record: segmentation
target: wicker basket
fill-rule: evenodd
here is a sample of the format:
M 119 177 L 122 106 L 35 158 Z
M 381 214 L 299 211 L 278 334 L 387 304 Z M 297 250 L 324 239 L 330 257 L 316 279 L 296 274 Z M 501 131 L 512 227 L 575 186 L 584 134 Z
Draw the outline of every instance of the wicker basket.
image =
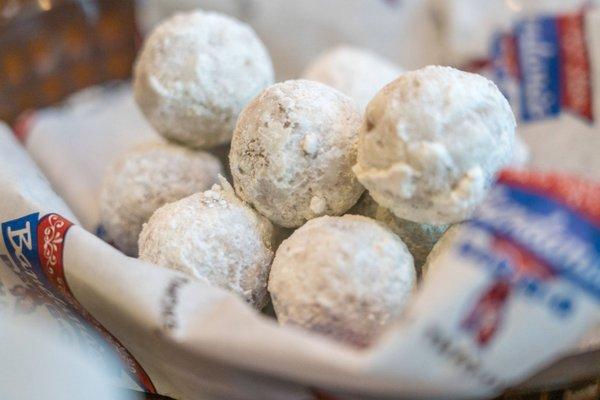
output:
M 134 0 L 80 0 L 76 1 L 58 0 L 0 0 L 0 119 L 12 124 L 23 111 L 57 103 L 77 90 L 112 79 L 127 79 L 130 75 L 138 41 L 135 25 Z

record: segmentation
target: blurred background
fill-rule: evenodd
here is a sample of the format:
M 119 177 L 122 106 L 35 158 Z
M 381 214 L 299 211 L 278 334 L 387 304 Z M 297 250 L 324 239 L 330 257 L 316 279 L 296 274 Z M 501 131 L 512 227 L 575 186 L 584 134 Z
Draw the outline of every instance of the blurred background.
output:
M 22 110 L 53 104 L 80 88 L 115 79 L 126 79 L 131 73 L 131 67 L 143 36 L 161 20 L 178 11 L 200 7 L 226 13 L 247 22 L 255 29 L 270 51 L 275 65 L 278 80 L 297 77 L 310 60 L 333 45 L 348 44 L 370 49 L 409 70 L 432 64 L 471 65 L 488 57 L 491 44 L 491 37 L 509 26 L 518 16 L 539 14 L 575 12 L 596 2 L 592 0 L 331 0 L 327 1 L 313 0 L 294 1 L 288 0 L 0 0 L 0 118 L 13 123 Z
M 124 79 L 129 76 L 141 36 L 149 31 L 156 23 L 177 11 L 200 7 L 225 12 L 251 24 L 272 53 L 279 79 L 296 77 L 313 56 L 334 44 L 347 43 L 368 47 L 410 68 L 434 62 L 437 58 L 433 47 L 422 47 L 423 41 L 432 42 L 434 32 L 430 26 L 423 26 L 426 10 L 422 1 L 395 0 L 294 1 L 222 0 L 1 0 L 0 5 L 0 119 L 13 123 L 23 110 L 54 104 L 78 89 L 114 79 Z
M 126 0 L 74 1 L 41 0 L 37 1 L 3 0 L 0 4 L 0 119 L 13 123 L 22 111 L 54 104 L 79 89 L 114 79 L 125 79 L 129 77 L 137 46 L 139 42 L 135 22 L 135 2 Z
M 145 35 L 160 21 L 178 11 L 201 8 L 223 12 L 249 23 L 257 32 L 271 53 L 278 80 L 298 77 L 311 60 L 327 49 L 342 44 L 366 48 L 409 70 L 432 64 L 451 65 L 483 74 L 494 80 L 509 98 L 520 125 L 519 132 L 531 150 L 531 165 L 546 169 L 559 169 L 600 179 L 600 157 L 589 149 L 600 148 L 600 135 L 595 116 L 600 113 L 600 79 L 592 79 L 600 70 L 600 16 L 596 6 L 600 0 L 226 0 L 0 0 L 0 118 L 21 131 L 27 127 L 17 123 L 19 116 L 28 115 L 27 111 L 57 104 L 82 88 L 129 78 L 136 55 Z M 537 107 L 539 115 L 531 115 L 530 106 Z

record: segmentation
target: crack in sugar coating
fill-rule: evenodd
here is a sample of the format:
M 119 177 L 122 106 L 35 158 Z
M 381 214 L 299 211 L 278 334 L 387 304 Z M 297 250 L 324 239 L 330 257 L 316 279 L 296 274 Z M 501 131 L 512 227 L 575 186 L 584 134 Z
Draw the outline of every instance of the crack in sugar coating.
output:
M 152 143 L 137 147 L 127 153 L 109 168 L 105 176 L 100 196 L 100 208 L 101 222 L 106 232 L 107 239 L 128 255 L 136 256 L 138 252 L 137 241 L 143 225 L 150 217 L 154 211 L 165 204 L 207 189 L 217 182 L 218 175 L 222 172 L 222 166 L 217 158 L 206 152 L 194 151 L 168 144 Z
M 356 145 L 361 118 L 353 101 L 341 93 L 320 83 L 297 79 L 273 85 L 252 101 L 241 114 L 233 136 L 230 159 L 235 188 L 239 196 L 276 224 L 289 228 L 301 226 L 306 221 L 322 215 L 340 215 L 354 205 L 364 190 L 354 175 L 351 169 L 356 161 Z
M 414 288 L 416 277 L 412 257 L 401 240 L 381 224 L 371 219 L 360 216 L 347 215 L 342 217 L 322 217 L 311 220 L 291 235 L 278 249 L 273 263 L 269 280 L 269 289 L 278 320 L 283 324 L 297 325 L 332 337 L 338 340 L 360 346 L 367 345 L 377 338 L 384 328 L 400 316 Z
M 365 49 L 348 46 L 341 46 L 330 49 L 322 54 L 308 66 L 302 75 L 306 79 L 321 82 L 334 88 L 354 99 L 361 111 L 366 109 L 368 104 L 378 91 L 401 74 L 402 70 L 392 63 L 385 59 Z
M 152 32 L 146 41 L 136 63 L 134 85 L 136 101 L 152 125 L 166 138 L 189 146 L 207 148 L 229 142 L 238 116 L 245 105 L 264 88 L 273 83 L 274 75 L 270 58 L 263 44 L 250 27 L 232 18 L 216 13 L 195 11 L 190 13 L 178 14 L 162 23 Z
M 391 210 L 398 217 L 421 223 L 440 225 L 463 221 L 468 218 L 486 194 L 494 175 L 512 158 L 516 123 L 508 102 L 492 82 L 481 76 L 460 71 L 447 67 L 427 67 L 420 70 L 406 73 L 380 91 L 368 106 L 358 144 L 358 164 L 353 168 L 359 180 L 380 205 Z
M 156 211 L 144 227 L 139 239 L 140 259 L 183 272 L 195 278 L 234 292 L 254 307 L 261 309 L 267 302 L 267 281 L 273 255 L 272 246 L 274 234 L 273 225 L 236 197 L 230 185 L 221 177 L 221 184 L 213 186 L 211 190 L 196 194 L 164 206 Z

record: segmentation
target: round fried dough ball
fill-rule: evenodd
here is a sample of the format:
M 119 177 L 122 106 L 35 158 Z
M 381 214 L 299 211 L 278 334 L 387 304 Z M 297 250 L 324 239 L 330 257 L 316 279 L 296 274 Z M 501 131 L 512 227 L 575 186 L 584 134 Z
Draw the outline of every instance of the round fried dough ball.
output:
M 341 215 L 356 203 L 364 189 L 358 182 L 351 169 L 356 160 L 356 145 L 361 118 L 353 101 L 343 94 L 323 84 L 305 80 L 291 80 L 271 86 L 249 104 L 241 114 L 233 137 L 230 156 L 231 169 L 237 194 L 277 225 L 289 228 L 299 227 L 308 220 L 323 215 Z
M 263 44 L 252 29 L 246 24 L 227 16 L 212 12 L 195 11 L 175 15 L 160 24 L 147 38 L 136 63 L 134 77 L 135 98 L 142 111 L 158 132 L 168 139 L 191 147 L 208 148 L 229 142 L 238 116 L 245 105 L 262 90 L 273 82 L 274 74 L 270 58 Z
M 354 99 L 361 111 L 366 109 L 368 104 L 378 91 L 401 74 L 402 70 L 391 62 L 365 49 L 348 46 L 339 46 L 328 50 L 312 62 L 302 74 L 303 78 L 320 82 L 332 87 Z
M 273 226 L 266 218 L 262 217 L 237 197 L 225 179 L 221 177 L 221 184 L 213 186 L 210 190 L 196 194 L 166 205 L 156 211 L 144 227 L 139 239 L 140 259 L 183 272 L 192 277 L 233 292 L 257 309 L 261 309 L 267 302 L 267 283 L 272 257 Z
M 347 215 L 342 217 L 322 217 L 309 221 L 283 242 L 276 253 L 269 280 L 269 289 L 279 323 L 299 326 L 356 346 L 365 346 L 373 342 L 387 325 L 399 318 L 415 286 L 415 271 L 412 257 L 401 240 L 381 224 L 367 217 Z
M 507 100 L 493 83 L 484 77 L 447 67 L 427 67 L 420 70 L 406 73 L 380 91 L 368 106 L 360 135 L 358 149 L 358 164 L 353 168 L 359 180 L 379 204 L 403 219 L 426 224 L 441 225 L 459 222 L 467 219 L 484 198 L 496 173 L 510 161 L 513 155 L 516 121 Z
M 125 253 L 132 256 L 137 256 L 137 241 L 143 225 L 156 209 L 168 203 L 207 189 L 217 182 L 218 176 L 222 171 L 222 166 L 214 156 L 202 151 L 195 151 L 164 143 L 153 143 L 139 146 L 128 152 L 108 169 L 103 182 L 100 197 L 100 216 L 105 238 Z

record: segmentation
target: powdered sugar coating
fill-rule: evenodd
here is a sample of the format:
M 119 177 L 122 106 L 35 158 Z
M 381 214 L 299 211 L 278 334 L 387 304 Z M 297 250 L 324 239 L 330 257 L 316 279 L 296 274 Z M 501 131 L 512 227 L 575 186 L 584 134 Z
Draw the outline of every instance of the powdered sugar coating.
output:
M 237 197 L 230 186 L 223 177 L 220 184 L 203 193 L 199 193 L 166 205 L 156 211 L 144 227 L 139 239 L 140 259 L 178 270 L 198 279 L 234 292 L 256 308 L 261 309 L 267 302 L 267 282 L 273 254 L 271 247 L 273 236 L 273 226 L 269 221 L 259 215 Z
M 354 205 L 364 190 L 358 182 L 351 169 L 356 161 L 356 145 L 361 118 L 354 103 L 350 98 L 327 86 L 316 82 L 303 80 L 291 80 L 271 86 L 249 104 L 241 114 L 233 136 L 230 159 L 235 188 L 239 196 L 276 224 L 289 228 L 301 226 L 305 221 L 324 215 L 339 215 Z
M 445 254 L 452 249 L 455 244 L 455 240 L 461 231 L 461 224 L 457 224 L 449 228 L 441 237 L 433 247 L 428 256 L 425 263 L 422 268 L 422 273 L 423 279 L 427 279 L 428 274 L 438 269 L 443 265 L 440 261 Z
M 171 140 L 193 147 L 209 148 L 229 141 L 239 114 L 247 102 L 273 82 L 274 74 L 270 58 L 263 44 L 252 29 L 247 25 L 230 17 L 212 12 L 195 11 L 177 14 L 160 24 L 150 35 L 146 41 L 136 63 L 134 87 L 136 100 L 147 118 L 159 133 Z
M 348 46 L 339 46 L 328 50 L 313 61 L 302 74 L 303 78 L 320 82 L 332 87 L 354 99 L 361 110 L 365 110 L 368 104 L 378 91 L 401 74 L 402 70 L 391 62 L 365 49 Z
M 100 197 L 100 208 L 101 222 L 106 234 L 106 239 L 112 242 L 125 253 L 132 256 L 137 255 L 137 241 L 143 225 L 150 217 L 154 211 L 165 204 L 207 189 L 217 182 L 218 175 L 222 172 L 222 166 L 218 159 L 206 152 L 194 151 L 168 144 L 152 143 L 136 147 L 126 154 L 110 167 L 105 176 Z
M 341 217 L 321 217 L 307 222 L 279 247 L 274 260 L 269 280 L 269 289 L 279 323 L 300 326 L 357 346 L 364 346 L 373 342 L 387 325 L 399 317 L 413 290 L 416 280 L 412 256 L 399 238 L 379 223 L 366 217 L 348 215 Z
M 516 168 L 521 167 L 525 167 L 529 163 L 530 159 L 530 151 L 529 147 L 525 141 L 524 141 L 520 135 L 515 135 L 515 141 L 514 146 L 513 155 L 510 162 L 510 167 L 514 167 Z
M 421 223 L 440 225 L 466 220 L 483 199 L 495 174 L 512 159 L 516 121 L 507 100 L 492 82 L 481 76 L 446 67 L 427 67 L 420 70 L 406 73 L 380 91 L 368 106 L 358 145 L 358 164 L 353 168 L 359 180 L 380 205 L 391 210 L 398 217 Z
M 415 268 L 419 271 L 425 262 L 434 245 L 445 232 L 448 228 L 448 225 L 437 225 L 421 224 L 396 217 L 392 212 L 376 203 L 369 193 L 365 192 L 357 204 L 348 211 L 348 214 L 355 215 L 360 215 L 372 218 L 384 224 L 392 231 L 402 239 L 414 259 Z
M 380 206 L 376 212 L 375 219 L 383 223 L 391 230 L 400 237 L 407 247 L 414 259 L 415 268 L 420 269 L 425 264 L 427 257 L 436 243 L 449 227 L 449 225 L 437 225 L 423 224 L 406 220 L 395 216 L 391 211 Z

